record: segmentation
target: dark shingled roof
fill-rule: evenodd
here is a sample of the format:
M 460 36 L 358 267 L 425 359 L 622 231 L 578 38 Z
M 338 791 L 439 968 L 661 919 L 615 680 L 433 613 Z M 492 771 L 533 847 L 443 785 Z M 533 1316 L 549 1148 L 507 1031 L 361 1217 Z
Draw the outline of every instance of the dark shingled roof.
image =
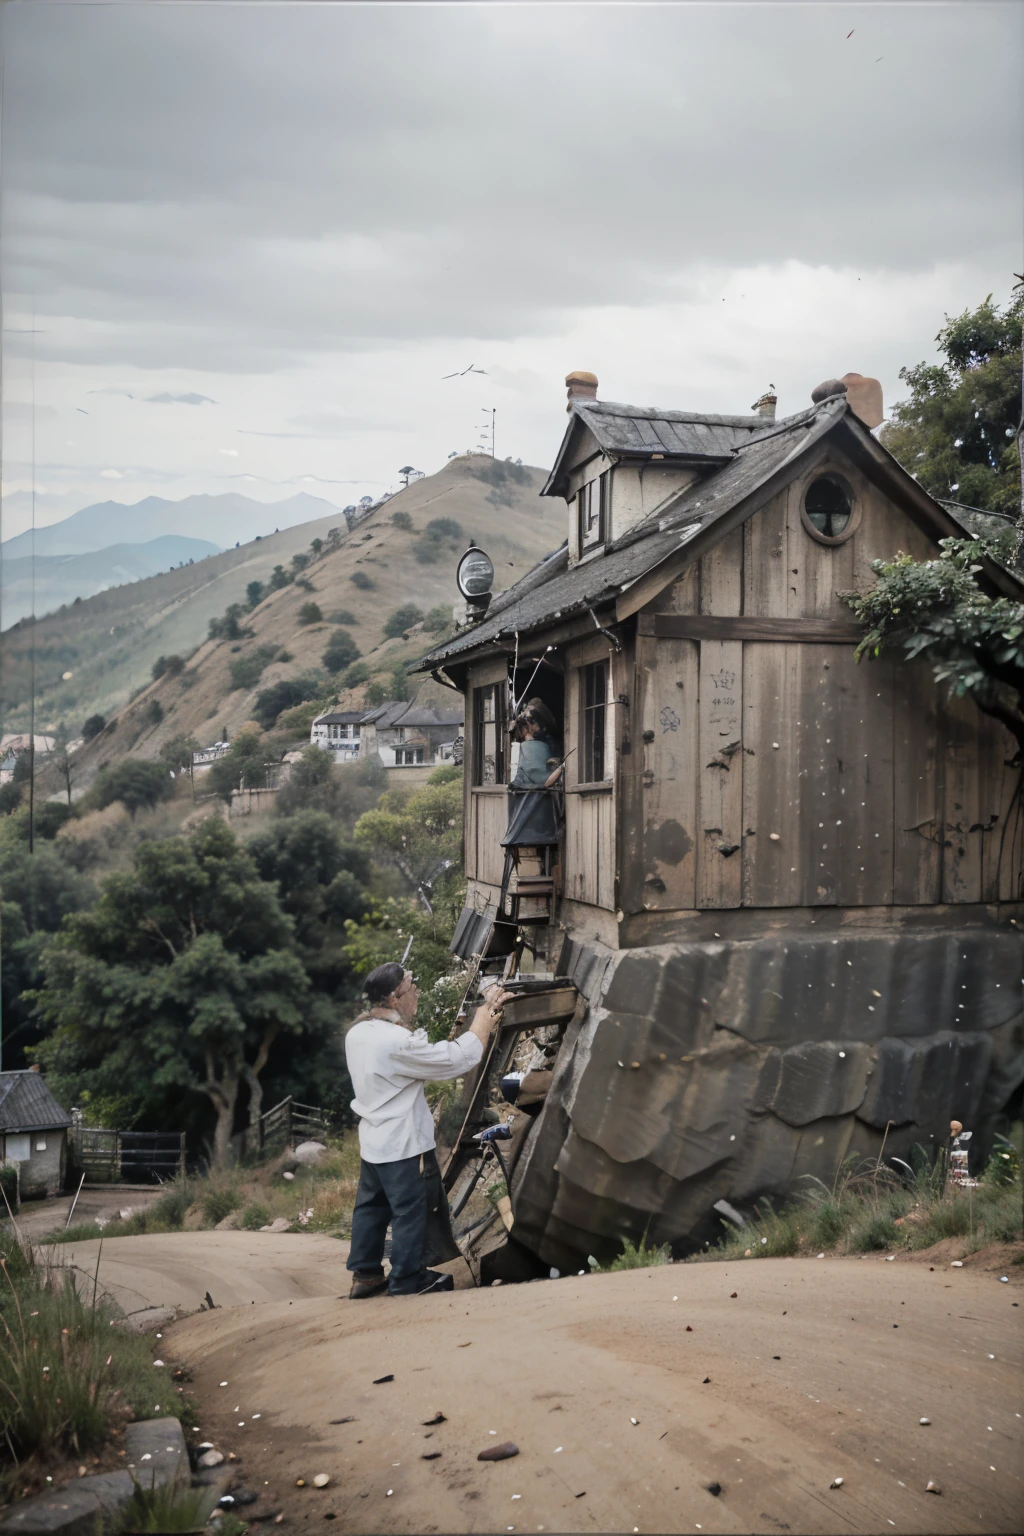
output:
M 0 1132 L 13 1133 L 69 1127 L 72 1123 L 70 1115 L 63 1110 L 50 1092 L 40 1073 L 32 1071 L 0 1072 Z
M 723 465 L 681 492 L 676 500 L 608 546 L 603 556 L 588 559 L 569 569 L 565 546 L 543 562 L 495 600 L 483 621 L 429 652 L 418 664 L 419 671 L 435 667 L 514 632 L 522 633 L 612 600 L 702 530 L 712 524 L 754 492 L 771 475 L 830 430 L 849 411 L 844 397 L 831 399 L 776 424 L 758 418 L 759 432 L 734 450 Z

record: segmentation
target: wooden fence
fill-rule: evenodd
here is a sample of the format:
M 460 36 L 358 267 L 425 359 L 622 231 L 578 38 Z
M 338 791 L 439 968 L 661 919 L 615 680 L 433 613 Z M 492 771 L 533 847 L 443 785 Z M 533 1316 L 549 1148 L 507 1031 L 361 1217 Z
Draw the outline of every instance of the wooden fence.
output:
M 274 1141 L 290 1141 L 294 1139 L 315 1139 L 330 1131 L 330 1119 L 326 1112 L 320 1108 L 299 1103 L 290 1096 L 261 1115 L 259 1125 L 259 1149 Z
M 72 1127 L 69 1136 L 72 1166 L 91 1183 L 162 1183 L 185 1172 L 185 1132 L 170 1133 L 125 1131 L 76 1125 Z

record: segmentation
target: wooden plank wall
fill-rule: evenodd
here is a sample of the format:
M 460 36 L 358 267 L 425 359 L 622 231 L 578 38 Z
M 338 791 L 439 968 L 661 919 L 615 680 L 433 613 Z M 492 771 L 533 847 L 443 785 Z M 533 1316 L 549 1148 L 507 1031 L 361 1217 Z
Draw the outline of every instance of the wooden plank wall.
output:
M 1004 834 L 1015 778 L 1006 765 L 1014 747 L 1007 732 L 968 700 L 948 700 L 926 666 L 854 660 L 853 645 L 661 638 L 642 633 L 637 640 L 635 684 L 643 736 L 643 845 L 625 840 L 642 869 L 623 868 L 623 903 L 629 911 L 757 906 L 898 905 L 986 902 L 1024 897 L 1022 828 Z M 835 547 L 810 538 L 799 515 L 806 482 L 795 482 L 690 569 L 652 604 L 647 612 L 841 620 L 851 617 L 838 592 L 869 584 L 871 561 L 904 550 L 921 559 L 934 557 L 931 541 L 851 464 L 825 461 L 812 473 L 837 468 L 852 485 L 860 519 L 854 537 Z

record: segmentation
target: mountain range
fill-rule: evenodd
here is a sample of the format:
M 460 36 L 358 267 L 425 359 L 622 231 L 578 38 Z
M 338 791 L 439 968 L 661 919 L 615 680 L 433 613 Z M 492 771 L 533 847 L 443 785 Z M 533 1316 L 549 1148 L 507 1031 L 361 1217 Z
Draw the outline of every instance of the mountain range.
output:
M 183 564 L 193 563 L 219 553 L 219 546 L 206 540 L 166 534 L 145 543 L 122 543 L 81 554 L 37 555 L 34 561 L 28 556 L 10 558 L 4 545 L 0 597 L 0 627 L 7 627 L 34 611 L 43 614 L 114 587 L 144 579 Z
M 175 501 L 153 496 L 131 505 L 110 501 L 90 505 L 59 521 L 21 533 L 3 542 L 4 561 L 31 556 L 34 547 L 35 556 L 64 556 L 91 553 L 126 544 L 145 544 L 169 534 L 208 541 L 223 549 L 297 525 L 335 515 L 344 522 L 341 510 L 320 498 L 301 493 L 275 503 L 263 503 L 233 492 L 216 495 L 198 494 Z

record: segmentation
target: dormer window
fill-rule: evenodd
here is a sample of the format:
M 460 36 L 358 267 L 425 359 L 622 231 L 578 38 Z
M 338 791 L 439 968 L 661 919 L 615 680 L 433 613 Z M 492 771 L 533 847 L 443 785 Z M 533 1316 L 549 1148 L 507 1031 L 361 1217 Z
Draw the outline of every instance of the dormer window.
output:
M 599 546 L 607 541 L 610 519 L 610 472 L 606 471 L 595 479 L 584 484 L 577 493 L 578 546 L 581 556 L 585 551 Z

